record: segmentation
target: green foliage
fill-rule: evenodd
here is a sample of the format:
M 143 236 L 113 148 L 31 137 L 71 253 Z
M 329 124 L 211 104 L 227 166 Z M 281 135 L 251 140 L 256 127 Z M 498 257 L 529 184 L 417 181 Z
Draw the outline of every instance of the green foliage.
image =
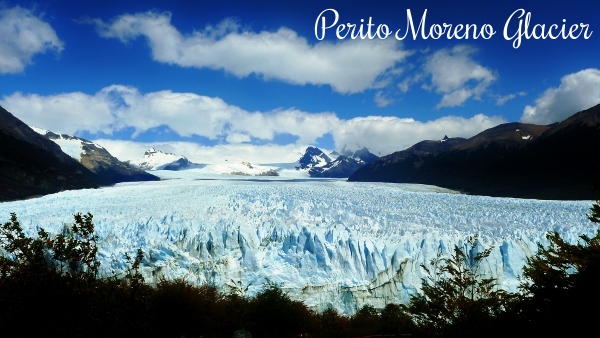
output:
M 338 313 L 338 311 L 331 307 L 328 308 L 318 315 L 319 328 L 316 337 L 330 338 L 338 338 L 349 337 L 346 333 L 348 326 L 348 319 Z
M 181 279 L 170 281 L 162 279 L 157 285 L 149 304 L 149 309 L 154 335 L 160 337 L 177 337 L 186 336 L 190 337 L 207 336 L 218 336 L 225 324 L 222 320 L 225 316 L 224 296 L 213 287 L 207 285 L 195 286 Z
M 89 213 L 85 215 L 78 214 L 74 215 L 75 223 L 65 227 L 62 233 L 52 237 L 43 229 L 38 230 L 37 238 L 30 238 L 25 235 L 16 215 L 12 212 L 10 222 L 4 223 L 0 228 L 0 244 L 7 254 L 0 258 L 0 277 L 5 278 L 16 273 L 26 273 L 31 274 L 54 273 L 74 278 L 85 279 L 93 279 L 97 277 L 100 264 L 96 256 L 97 252 L 97 238 L 94 234 L 93 216 Z
M 309 331 L 312 323 L 312 313 L 302 302 L 294 301 L 283 291 L 280 285 L 268 281 L 263 285 L 263 289 L 249 302 L 249 331 L 259 337 L 295 337 L 298 335 Z
M 481 267 L 485 259 L 490 255 L 492 247 L 478 252 L 477 237 L 470 237 L 463 249 L 455 245 L 452 255 L 448 257 L 442 257 L 440 252 L 431 262 L 429 267 L 422 265 L 427 274 L 427 278 L 422 279 L 422 294 L 418 294 L 412 297 L 410 303 L 410 310 L 417 325 L 421 326 L 427 334 L 439 334 L 443 333 L 448 336 L 475 336 L 484 333 L 489 322 L 505 310 L 505 304 L 514 296 L 497 287 L 496 279 L 491 277 L 486 278 L 481 272 Z
M 381 322 L 379 312 L 371 305 L 365 305 L 357 311 L 350 319 L 350 324 L 352 336 L 367 336 L 376 334 L 380 332 L 381 326 Z
M 586 216 L 591 220 L 589 221 L 591 221 L 595 223 L 600 223 L 600 200 L 597 200 L 595 204 L 592 205 L 591 210 L 590 208 L 591 213 Z
M 10 221 L 0 225 L 0 305 L 0 332 L 11 333 L 15 336 L 77 336 L 88 335 L 92 332 L 97 336 L 120 335 L 130 335 L 134 332 L 142 333 L 147 330 L 142 326 L 144 302 L 147 297 L 148 287 L 140 284 L 132 288 L 133 282 L 138 283 L 141 276 L 137 270 L 143 254 L 139 250 L 129 274 L 123 278 L 114 277 L 98 278 L 100 265 L 97 255 L 97 238 L 94 232 L 93 217 L 89 213 L 85 215 L 78 214 L 74 215 L 74 224 L 66 225 L 61 233 L 52 236 L 43 229 L 38 229 L 36 237 L 28 237 L 24 232 L 15 214 L 11 214 Z
M 565 327 L 548 326 L 547 323 L 558 321 L 569 323 L 592 323 L 597 317 L 598 311 L 589 306 L 599 303 L 598 282 L 600 278 L 600 229 L 593 238 L 582 234 L 578 243 L 571 244 L 564 240 L 558 233 L 553 232 L 546 235 L 549 242 L 547 246 L 538 245 L 538 252 L 528 259 L 523 271 L 524 277 L 520 286 L 524 295 L 518 309 L 517 316 L 529 331 L 554 335 L 563 334 L 573 336 L 585 335 L 586 326 L 572 325 Z M 597 222 L 600 215 L 599 201 L 591 208 L 592 214 L 587 216 L 593 222 Z
M 381 330 L 383 334 L 399 336 L 402 334 L 411 334 L 416 332 L 416 328 L 408 309 L 405 305 L 393 304 L 391 303 L 386 305 L 384 309 L 381 312 L 380 318 L 381 324 Z

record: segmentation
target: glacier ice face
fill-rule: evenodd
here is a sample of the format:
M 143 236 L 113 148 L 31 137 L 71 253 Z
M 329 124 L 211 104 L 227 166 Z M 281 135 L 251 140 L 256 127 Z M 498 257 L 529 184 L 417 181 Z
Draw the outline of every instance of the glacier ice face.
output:
M 366 303 L 381 307 L 390 302 L 407 302 L 411 294 L 418 291 L 423 272 L 419 264 L 427 264 L 438 252 L 447 253 L 455 245 L 464 246 L 468 235 L 479 234 L 481 247 L 495 247 L 485 265 L 486 274 L 498 277 L 503 288 L 514 291 L 526 257 L 533 254 L 547 231 L 556 230 L 573 243 L 581 233 L 593 234 L 596 230 L 585 216 L 592 201 L 545 201 L 461 195 L 436 187 L 419 185 L 348 182 L 340 180 L 261 178 L 227 180 L 218 175 L 200 176 L 192 170 L 180 173 L 155 171 L 166 180 L 158 182 L 134 182 L 93 190 L 67 191 L 30 200 L 0 203 L 0 213 L 7 221 L 10 212 L 16 212 L 22 224 L 31 235 L 40 227 L 56 233 L 64 224 L 72 222 L 72 213 L 93 213 L 99 240 L 101 263 L 107 272 L 120 272 L 127 268 L 123 253 L 133 253 L 141 247 L 145 254 L 142 270 L 147 281 L 153 282 L 160 278 L 183 278 L 194 283 L 210 283 L 227 292 L 227 285 L 240 284 L 252 295 L 259 291 L 266 280 L 281 284 L 291 297 L 301 300 L 318 311 L 330 306 L 349 314 Z

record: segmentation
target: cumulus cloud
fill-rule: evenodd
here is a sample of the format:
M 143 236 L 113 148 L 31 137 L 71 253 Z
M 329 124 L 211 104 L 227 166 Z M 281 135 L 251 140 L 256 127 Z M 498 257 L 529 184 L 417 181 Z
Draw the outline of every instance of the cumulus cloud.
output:
M 333 113 L 308 113 L 295 109 L 277 110 L 265 112 L 249 112 L 239 107 L 228 104 L 220 98 L 204 96 L 192 93 L 182 93 L 166 90 L 142 94 L 134 87 L 119 85 L 111 85 L 92 95 L 77 92 L 46 96 L 17 93 L 1 98 L 0 105 L 13 112 L 26 123 L 62 133 L 73 134 L 82 131 L 93 133 L 102 132 L 106 134 L 126 128 L 134 128 L 133 138 L 144 132 L 160 126 L 167 126 L 178 135 L 186 137 L 194 135 L 202 136 L 215 140 L 224 140 L 231 143 L 241 143 L 249 141 L 253 138 L 270 141 L 278 134 L 287 133 L 298 137 L 298 142 L 305 144 L 314 143 L 316 139 L 333 129 L 340 119 Z
M 406 148 L 411 145 L 425 139 L 441 139 L 444 135 L 468 137 L 506 121 L 499 117 L 490 117 L 480 114 L 470 118 L 449 116 L 423 122 L 408 118 L 377 116 L 359 117 L 347 120 L 341 119 L 333 112 L 308 113 L 295 109 L 281 109 L 264 112 L 251 112 L 227 103 L 220 98 L 168 91 L 141 93 L 134 87 L 111 85 L 92 95 L 76 92 L 47 96 L 17 93 L 2 98 L 0 104 L 26 123 L 60 133 L 73 134 L 84 131 L 92 133 L 102 132 L 107 134 L 127 128 L 134 129 L 131 141 L 114 141 L 111 147 L 126 160 L 140 157 L 146 149 L 154 145 L 165 152 L 170 150 L 155 143 L 138 143 L 134 141 L 138 134 L 163 126 L 180 136 L 199 135 L 221 143 L 215 147 L 206 147 L 189 142 L 168 142 L 174 147 L 172 152 L 189 156 L 214 152 L 215 156 L 230 152 L 232 157 L 245 154 L 254 161 L 261 156 L 268 156 L 270 160 L 283 162 L 290 158 L 286 152 L 312 144 L 317 144 L 318 139 L 328 134 L 332 136 L 336 149 L 347 148 L 367 147 L 373 152 L 383 155 Z M 285 145 L 274 145 L 277 134 L 295 135 L 295 141 Z
M 493 71 L 480 65 L 472 59 L 472 55 L 477 51 L 476 49 L 465 45 L 460 45 L 450 49 L 441 49 L 429 56 L 426 60 L 424 67 L 426 74 L 431 77 L 431 83 L 425 86 L 425 88 L 434 90 L 438 93 L 443 94 L 442 100 L 437 105 L 438 108 L 460 106 L 470 98 L 479 99 L 491 83 L 496 80 L 496 76 Z
M 226 140 L 228 143 L 235 144 L 244 143 L 248 143 L 251 141 L 251 137 L 245 134 L 237 133 L 231 133 L 227 135 Z
M 360 117 L 340 122 L 333 134 L 336 147 L 340 148 L 346 145 L 364 146 L 381 155 L 387 154 L 404 149 L 422 140 L 440 140 L 446 135 L 450 137 L 470 137 L 484 130 L 506 122 L 502 117 L 493 116 L 489 117 L 482 114 L 478 114 L 470 118 L 448 116 L 425 122 L 418 121 L 411 118 L 402 118 L 386 116 L 376 116 Z
M 527 123 L 544 124 L 549 124 L 561 121 L 567 118 L 577 112 L 592 107 L 600 102 L 600 69 L 586 69 L 581 71 L 564 76 L 561 80 L 561 85 L 557 88 L 549 88 L 539 97 L 535 100 L 535 106 L 526 105 L 521 118 L 521 122 Z
M 107 23 L 100 20 L 93 20 L 100 35 L 107 38 L 116 38 L 125 43 L 138 37 L 146 37 L 155 61 L 186 67 L 221 69 L 240 78 L 254 74 L 264 78 L 277 80 L 297 85 L 329 85 L 336 91 L 342 93 L 357 93 L 376 86 L 380 78 L 393 75 L 394 66 L 406 58 L 411 53 L 403 49 L 400 42 L 394 39 L 378 40 L 348 40 L 332 42 L 325 41 L 312 44 L 289 28 L 280 28 L 274 32 L 268 31 L 255 32 L 242 28 L 230 20 L 226 20 L 215 27 L 210 26 L 204 29 L 187 35 L 180 32 L 171 23 L 171 13 L 146 12 L 142 13 L 122 15 Z
M 248 161 L 252 163 L 292 163 L 298 160 L 303 154 L 307 146 L 294 144 L 280 145 L 269 144 L 265 145 L 239 144 L 221 144 L 213 146 L 203 146 L 196 143 L 188 142 L 139 142 L 127 140 L 97 139 L 93 141 L 103 146 L 114 156 L 123 161 L 130 160 L 134 160 L 143 157 L 144 152 L 150 148 L 155 148 L 163 151 L 185 156 L 192 162 L 204 164 L 218 164 L 227 161 L 234 162 Z
M 374 116 L 354 118 L 349 120 L 339 120 L 330 132 L 334 140 L 336 149 L 346 147 L 350 149 L 357 149 L 364 146 L 381 156 L 404 149 L 423 140 L 440 140 L 446 135 L 453 137 L 470 137 L 484 130 L 506 122 L 503 118 L 494 116 L 490 117 L 480 114 L 469 118 L 447 116 L 435 120 L 423 122 L 408 118 L 402 118 L 386 116 Z M 292 144 L 279 145 L 273 144 L 259 145 L 235 142 L 213 146 L 204 146 L 190 142 L 143 142 L 103 139 L 97 139 L 96 142 L 104 146 L 115 156 L 122 160 L 130 160 L 140 158 L 146 150 L 152 147 L 168 152 L 184 155 L 194 162 L 209 164 L 221 163 L 226 159 L 233 161 L 249 161 L 253 163 L 289 163 L 297 161 L 310 143 L 297 142 Z M 233 137 L 238 137 L 236 133 Z
M 12 8 L 0 8 L 0 73 L 18 73 L 23 71 L 26 65 L 31 63 L 31 59 L 35 54 L 42 53 L 49 51 L 61 52 L 64 47 L 52 27 L 39 16 L 37 16 L 29 10 L 17 6 Z
M 61 133 L 74 134 L 80 131 L 89 131 L 93 133 L 102 132 L 111 134 L 116 118 L 112 112 L 116 105 L 105 92 L 101 91 L 94 96 L 79 92 L 64 93 L 55 95 L 45 96 L 34 94 L 23 94 L 19 92 L 3 97 L 0 101 L 0 105 L 28 124 Z

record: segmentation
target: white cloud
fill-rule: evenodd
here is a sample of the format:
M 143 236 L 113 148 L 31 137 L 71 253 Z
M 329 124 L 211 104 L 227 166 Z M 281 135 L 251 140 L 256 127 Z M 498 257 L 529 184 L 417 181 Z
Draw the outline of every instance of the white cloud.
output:
M 119 85 L 111 85 L 92 95 L 77 92 L 46 96 L 16 93 L 2 98 L 0 104 L 28 124 L 61 133 L 72 134 L 83 131 L 94 133 L 102 132 L 108 134 L 126 128 L 134 128 L 133 139 L 140 133 L 159 127 L 164 127 L 180 136 L 200 135 L 223 143 L 215 147 L 206 147 L 188 142 L 169 142 L 175 153 L 184 155 L 209 153 L 215 156 L 228 152 L 233 156 L 246 155 L 254 161 L 261 156 L 282 161 L 290 158 L 285 151 L 316 143 L 319 138 L 331 133 L 337 149 L 347 146 L 353 148 L 366 146 L 372 151 L 382 155 L 401 150 L 424 139 L 441 139 L 444 135 L 468 137 L 506 121 L 499 117 L 490 117 L 480 114 L 470 118 L 448 116 L 425 122 L 407 118 L 377 116 L 361 117 L 345 120 L 330 112 L 310 113 L 294 109 L 281 109 L 265 112 L 249 112 L 239 107 L 230 105 L 218 97 L 210 97 L 189 93 L 180 93 L 169 91 L 159 91 L 142 94 L 136 88 Z M 133 141 L 113 141 L 117 154 L 123 153 L 126 159 L 138 158 L 148 148 L 157 143 L 141 144 Z M 272 145 L 277 134 L 288 134 L 296 137 L 296 141 L 287 145 Z M 135 149 L 135 154 L 127 153 Z M 171 150 L 156 146 L 162 150 Z
M 431 83 L 424 87 L 433 89 L 438 93 L 443 94 L 442 100 L 437 105 L 438 108 L 447 107 L 452 107 L 461 105 L 467 100 L 471 98 L 479 99 L 496 77 L 493 71 L 480 65 L 472 59 L 472 55 L 478 50 L 462 44 L 451 49 L 442 49 L 434 53 L 426 59 L 424 68 L 426 73 L 431 76 Z
M 227 135 L 226 140 L 227 142 L 231 144 L 248 143 L 251 141 L 251 137 L 245 134 L 237 133 L 231 133 Z
M 337 148 L 347 145 L 366 147 L 381 155 L 387 154 L 404 149 L 422 140 L 440 140 L 446 135 L 450 137 L 470 137 L 484 130 L 506 122 L 503 118 L 495 116 L 489 117 L 479 113 L 471 118 L 466 118 L 454 116 L 448 116 L 425 122 L 418 121 L 411 118 L 402 118 L 386 116 L 372 116 L 355 118 L 346 121 L 342 121 L 332 134 Z
M 402 118 L 386 116 L 374 116 L 354 118 L 349 120 L 341 120 L 330 130 L 337 150 L 346 147 L 350 149 L 357 149 L 365 146 L 380 157 L 406 148 L 423 140 L 441 140 L 446 134 L 450 137 L 470 137 L 484 130 L 506 122 L 503 118 L 494 116 L 490 117 L 480 114 L 470 118 L 448 116 L 425 122 L 417 121 L 411 118 Z M 244 143 L 221 144 L 214 146 L 204 146 L 190 142 L 141 142 L 105 139 L 93 140 L 105 147 L 115 156 L 122 160 L 129 160 L 141 158 L 145 151 L 152 147 L 168 152 L 184 155 L 195 163 L 213 164 L 222 163 L 226 158 L 230 161 L 249 161 L 253 163 L 289 163 L 297 161 L 310 143 L 298 143 L 282 145 L 269 144 L 259 145 Z
M 394 39 L 378 40 L 346 40 L 333 43 L 324 41 L 311 45 L 307 40 L 288 28 L 280 28 L 275 32 L 263 31 L 258 33 L 248 30 L 243 30 L 229 19 L 214 27 L 210 26 L 201 31 L 197 31 L 187 35 L 181 33 L 171 23 L 171 13 L 147 12 L 120 16 L 108 24 L 99 20 L 94 21 L 101 36 L 108 38 L 117 38 L 124 43 L 141 36 L 146 37 L 155 61 L 187 67 L 222 69 L 239 77 L 246 77 L 253 74 L 269 79 L 274 79 L 297 85 L 311 84 L 316 85 L 329 85 L 336 91 L 342 93 L 357 93 L 376 86 L 378 78 L 393 75 L 394 67 L 397 63 L 405 59 L 410 53 L 402 49 L 402 44 Z
M 395 101 L 394 100 L 387 97 L 380 91 L 378 91 L 375 96 L 374 99 L 375 104 L 376 102 L 377 107 L 385 107 L 393 103 Z
M 496 98 L 496 105 L 500 105 L 499 106 L 503 105 L 507 102 L 515 98 L 516 96 L 516 94 L 507 94 L 509 95 L 500 96 Z
M 26 65 L 31 63 L 31 59 L 35 54 L 42 53 L 49 51 L 61 52 L 64 44 L 60 41 L 52 27 L 39 16 L 37 16 L 29 10 L 17 6 L 15 7 L 6 9 L 0 7 L 0 73 L 18 73 L 23 71 Z
M 298 137 L 298 143 L 308 144 L 330 131 L 340 121 L 334 113 L 307 113 L 295 109 L 277 110 L 266 112 L 249 112 L 225 102 L 220 98 L 203 96 L 192 93 L 179 93 L 166 90 L 142 94 L 136 88 L 122 85 L 111 85 L 92 95 L 77 92 L 46 96 L 17 93 L 1 98 L 0 105 L 13 112 L 26 123 L 61 133 L 74 134 L 80 131 L 95 133 L 102 132 L 107 134 L 129 127 L 135 128 L 133 138 L 148 130 L 165 125 L 180 136 L 188 137 L 194 135 L 202 136 L 215 140 L 223 139 L 232 143 L 246 142 L 253 138 L 271 141 L 278 133 L 287 133 Z
M 212 146 L 204 146 L 190 142 L 139 142 L 123 140 L 100 139 L 92 140 L 103 146 L 114 156 L 121 160 L 132 160 L 142 158 L 145 151 L 152 147 L 163 151 L 185 156 L 192 162 L 204 164 L 217 164 L 222 163 L 226 160 L 230 162 L 235 162 L 248 161 L 251 163 L 291 163 L 297 161 L 304 153 L 306 146 L 294 144 L 280 145 L 224 144 Z
M 4 96 L 0 101 L 0 105 L 28 124 L 61 133 L 74 134 L 79 131 L 83 131 L 111 133 L 116 119 L 111 112 L 114 104 L 102 91 L 93 96 L 79 92 L 64 93 L 56 95 L 44 96 L 33 94 L 23 94 L 18 92 L 8 96 Z
M 586 69 L 581 71 L 564 76 L 561 80 L 561 85 L 557 88 L 549 88 L 539 97 L 535 100 L 535 106 L 527 105 L 524 110 L 520 121 L 526 123 L 545 124 L 549 124 L 563 120 L 575 113 L 593 106 L 600 103 L 600 69 Z
M 513 93 L 505 95 L 493 95 L 493 96 L 496 100 L 496 105 L 501 106 L 503 105 L 507 102 L 511 100 L 512 100 L 518 96 L 524 96 L 527 94 L 524 92 L 521 92 L 517 93 Z

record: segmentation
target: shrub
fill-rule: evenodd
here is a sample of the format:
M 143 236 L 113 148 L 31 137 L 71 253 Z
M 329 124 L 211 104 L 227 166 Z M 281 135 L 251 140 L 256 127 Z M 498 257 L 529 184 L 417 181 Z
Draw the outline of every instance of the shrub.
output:
M 352 336 L 365 336 L 377 334 L 380 332 L 380 316 L 377 310 L 371 305 L 365 305 L 361 308 L 350 318 L 349 323 L 351 328 Z
M 492 247 L 477 253 L 477 236 L 468 239 L 465 249 L 455 246 L 452 255 L 446 258 L 439 253 L 437 257 L 432 260 L 429 267 L 422 265 L 427 274 L 427 278 L 422 279 L 422 294 L 417 294 L 410 299 L 410 310 L 416 323 L 427 334 L 444 334 L 444 336 L 470 337 L 485 334 L 492 320 L 506 309 L 506 303 L 515 296 L 498 288 L 495 277 L 485 278 L 480 270 L 483 260 L 490 255 Z
M 329 307 L 317 316 L 319 325 L 318 330 L 316 337 L 330 338 L 335 338 L 348 337 L 347 330 L 348 332 L 348 319 L 344 316 L 339 314 L 338 311 L 331 307 Z
M 294 301 L 277 285 L 269 281 L 263 286 L 263 290 L 256 295 L 249 303 L 250 310 L 249 315 L 249 331 L 258 337 L 295 337 L 299 334 L 307 332 L 309 328 L 311 313 L 302 302 Z
M 38 230 L 36 238 L 26 236 L 14 212 L 9 221 L 0 226 L 0 246 L 3 251 L 0 262 L 0 332 L 11 333 L 15 336 L 72 336 L 93 335 L 97 336 L 139 334 L 146 330 L 140 325 L 143 321 L 144 303 L 149 288 L 140 282 L 141 276 L 137 270 L 143 253 L 138 253 L 128 274 L 123 278 L 111 277 L 99 278 L 98 273 L 100 266 L 97 256 L 97 238 L 94 233 L 93 217 L 89 213 L 85 215 L 78 214 L 74 215 L 75 224 L 65 226 L 61 234 L 51 236 L 43 229 Z
M 556 232 L 551 232 L 546 236 L 549 242 L 547 246 L 538 245 L 538 251 L 534 256 L 528 259 L 524 271 L 524 277 L 520 287 L 524 294 L 523 299 L 516 315 L 527 331 L 542 334 L 556 335 L 581 336 L 587 335 L 587 327 L 580 324 L 587 323 L 592 323 L 597 317 L 598 312 L 594 306 L 600 302 L 600 296 L 597 291 L 600 274 L 600 230 L 597 230 L 596 235 L 592 237 L 582 235 L 577 243 L 572 244 L 567 242 Z M 592 222 L 599 223 L 600 213 L 600 201 L 597 201 L 592 207 L 588 217 Z M 571 324 L 565 326 L 547 325 L 558 321 Z
M 391 303 L 386 305 L 384 309 L 381 312 L 380 318 L 381 322 L 381 330 L 383 334 L 390 335 L 399 336 L 403 334 L 411 334 L 416 332 L 414 323 L 406 306 Z

